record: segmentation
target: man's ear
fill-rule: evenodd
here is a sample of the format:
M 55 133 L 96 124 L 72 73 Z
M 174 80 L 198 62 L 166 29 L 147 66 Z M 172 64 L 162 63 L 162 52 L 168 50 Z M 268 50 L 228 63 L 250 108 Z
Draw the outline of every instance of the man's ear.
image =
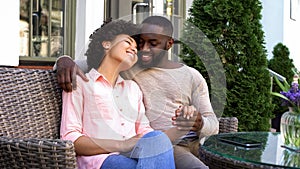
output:
M 110 49 L 111 45 L 111 42 L 109 41 L 103 41 L 102 44 L 103 48 L 106 50 Z
M 167 50 L 169 50 L 172 46 L 174 43 L 174 39 L 172 38 L 170 38 L 167 43 Z

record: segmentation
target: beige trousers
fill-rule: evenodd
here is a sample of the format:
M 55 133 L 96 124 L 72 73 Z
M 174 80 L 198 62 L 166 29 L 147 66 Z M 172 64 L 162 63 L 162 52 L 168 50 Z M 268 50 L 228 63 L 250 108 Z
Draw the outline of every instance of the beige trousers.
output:
M 199 158 L 199 151 L 198 153 L 199 145 L 199 139 L 198 139 L 191 141 L 187 140 L 181 141 L 179 144 L 175 145 L 174 146 L 174 153 L 176 169 L 208 169 L 208 165 L 207 167 Z

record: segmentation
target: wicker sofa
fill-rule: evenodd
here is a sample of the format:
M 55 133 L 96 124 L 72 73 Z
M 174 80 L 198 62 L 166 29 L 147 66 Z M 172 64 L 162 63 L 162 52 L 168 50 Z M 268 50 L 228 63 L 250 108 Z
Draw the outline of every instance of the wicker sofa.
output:
M 27 69 L 3 67 L 0 67 L 0 124 L 0 168 L 76 168 L 76 157 L 73 143 L 70 141 L 64 141 L 59 139 L 59 133 L 61 110 L 61 90 L 57 83 L 55 73 L 50 70 Z
M 61 113 L 61 90 L 58 85 L 55 73 L 51 70 L 30 69 L 7 67 L 0 67 L 0 100 L 1 98 L 0 110 L 0 168 L 76 168 L 76 156 L 73 143 L 70 141 L 66 141 L 59 139 L 59 132 Z M 220 132 L 236 132 L 238 123 L 237 118 L 233 117 L 222 117 L 220 120 Z

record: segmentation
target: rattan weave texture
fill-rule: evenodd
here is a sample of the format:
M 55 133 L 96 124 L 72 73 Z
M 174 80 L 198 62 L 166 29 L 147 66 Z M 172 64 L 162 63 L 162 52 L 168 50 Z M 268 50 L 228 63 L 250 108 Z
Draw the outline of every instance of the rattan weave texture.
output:
M 0 168 L 76 168 L 76 157 L 73 143 L 70 141 L 64 141 L 59 139 L 59 132 L 62 100 L 61 99 L 61 90 L 58 85 L 55 73 L 51 70 L 28 69 L 22 68 L 0 67 L 0 153 Z
M 219 120 L 219 133 L 223 133 L 236 132 L 238 131 L 238 118 L 236 117 L 221 117 Z

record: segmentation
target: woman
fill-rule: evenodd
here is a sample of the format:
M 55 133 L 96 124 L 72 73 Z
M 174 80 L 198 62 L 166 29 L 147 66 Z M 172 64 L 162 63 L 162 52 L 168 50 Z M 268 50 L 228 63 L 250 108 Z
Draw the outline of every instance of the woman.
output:
M 89 47 L 86 53 L 88 66 L 90 70 L 87 74 L 90 82 L 84 82 L 81 78 L 77 78 L 77 90 L 72 91 L 71 93 L 63 92 L 63 109 L 61 125 L 61 139 L 70 140 L 74 142 L 75 149 L 77 156 L 78 168 L 99 168 L 103 169 L 108 168 L 112 169 L 116 168 L 121 169 L 144 168 L 175 168 L 172 145 L 168 137 L 163 133 L 159 131 L 155 131 L 150 127 L 149 122 L 145 115 L 145 109 L 142 100 L 142 93 L 138 86 L 134 81 L 122 79 L 119 73 L 130 68 L 137 62 L 137 46 L 134 35 L 139 32 L 135 24 L 121 20 L 107 23 L 93 33 L 90 37 L 90 42 Z

